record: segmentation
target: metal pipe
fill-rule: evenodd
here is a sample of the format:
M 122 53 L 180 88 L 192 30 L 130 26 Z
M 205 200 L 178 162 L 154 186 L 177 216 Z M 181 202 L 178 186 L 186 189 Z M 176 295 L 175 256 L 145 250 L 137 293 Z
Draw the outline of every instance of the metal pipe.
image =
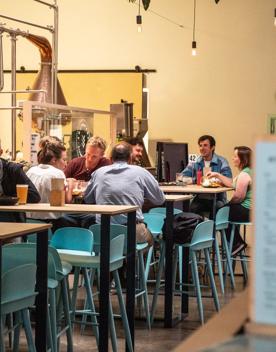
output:
M 53 28 L 50 26 L 45 27 L 45 26 L 38 25 L 34 23 L 29 22 L 21 20 L 11 17 L 4 15 L 0 15 L 1 18 L 3 18 L 14 21 L 25 24 L 39 28 L 47 30 L 51 32 L 53 31 Z
M 34 0 L 34 1 L 42 4 L 50 7 L 53 8 L 56 6 L 56 2 L 55 0 L 55 4 L 50 4 L 44 1 L 40 0 Z
M 54 6 L 56 7 L 53 7 L 54 11 L 54 29 L 52 35 L 52 101 L 55 105 L 57 102 L 57 82 L 58 62 L 58 25 L 59 17 L 58 6 Z
M 11 106 L 9 107 L 0 107 L 0 110 L 13 110 L 11 109 L 18 110 L 22 110 L 23 108 L 24 107 Z
M 16 41 L 17 39 L 15 34 L 10 34 L 11 40 L 11 90 L 15 91 L 16 89 Z M 12 135 L 12 157 L 14 161 L 16 157 L 16 110 L 12 108 L 12 119 L 11 123 Z M 16 93 L 12 93 L 11 96 L 11 106 L 16 106 Z
M 7 94 L 14 93 L 30 93 L 41 92 L 46 94 L 47 92 L 47 91 L 42 89 L 38 90 L 32 89 L 27 89 L 25 90 L 15 90 L 5 91 L 1 91 L 0 94 L 2 94 L 9 93 Z
M 1 30 L 0 32 L 0 90 L 1 92 L 4 87 L 4 75 L 3 58 L 3 49 L 2 36 L 3 32 Z

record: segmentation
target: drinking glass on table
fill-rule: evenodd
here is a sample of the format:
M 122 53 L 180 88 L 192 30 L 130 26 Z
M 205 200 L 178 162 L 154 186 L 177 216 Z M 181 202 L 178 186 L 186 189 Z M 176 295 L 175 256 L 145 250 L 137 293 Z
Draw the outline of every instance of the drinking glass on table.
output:
M 176 185 L 182 185 L 183 180 L 183 176 L 182 173 L 176 173 Z
M 16 191 L 18 199 L 19 197 L 18 203 L 21 204 L 26 204 L 27 202 L 28 189 L 28 185 L 26 184 L 17 184 L 16 187 Z

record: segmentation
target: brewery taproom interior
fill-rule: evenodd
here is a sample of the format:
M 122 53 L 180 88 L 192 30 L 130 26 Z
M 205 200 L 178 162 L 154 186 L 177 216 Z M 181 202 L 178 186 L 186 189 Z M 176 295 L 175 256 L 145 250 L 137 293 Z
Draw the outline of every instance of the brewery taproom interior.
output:
M 276 229 L 276 4 L 275 0 L 1 0 L 0 6 L 0 352 L 72 352 L 105 351 L 247 352 L 276 351 Z

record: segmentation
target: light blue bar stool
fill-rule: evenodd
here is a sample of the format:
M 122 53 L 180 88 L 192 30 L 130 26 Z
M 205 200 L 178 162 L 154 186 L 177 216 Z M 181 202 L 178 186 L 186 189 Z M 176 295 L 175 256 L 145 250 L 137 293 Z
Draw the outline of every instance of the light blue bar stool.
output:
M 182 248 L 179 247 L 178 259 L 179 261 L 179 279 L 181 283 L 182 281 L 182 263 L 183 253 Z M 154 214 L 157 213 L 162 214 L 166 216 L 166 208 L 164 207 L 158 207 L 150 209 L 148 213 L 150 214 Z M 174 208 L 173 211 L 174 215 L 177 215 L 182 213 L 183 211 L 177 208 Z M 154 260 L 153 263 L 154 265 Z M 147 264 L 146 267 L 147 269 Z M 146 215 L 145 213 L 144 215 Z
M 237 256 L 240 258 L 235 258 L 231 257 L 232 266 L 233 268 L 233 262 L 240 261 L 243 273 L 244 284 L 245 283 L 248 281 L 248 271 L 247 266 L 248 258 L 245 253 L 245 250 L 242 250 Z M 229 245 L 229 252 L 232 253 L 233 244 L 234 240 L 235 228 L 237 227 L 241 228 L 241 226 L 243 226 L 245 232 L 247 226 L 252 226 L 252 222 L 245 222 L 229 221 L 230 225 L 232 225 L 230 240 Z M 245 233 L 244 231 L 244 235 L 245 237 Z
M 204 324 L 203 303 L 202 305 L 201 289 L 198 272 L 198 263 L 197 256 L 202 250 L 204 253 L 210 281 L 212 293 L 212 296 L 214 300 L 215 307 L 217 311 L 220 309 L 220 305 L 216 288 L 209 252 L 212 247 L 213 239 L 213 232 L 214 222 L 211 220 L 200 223 L 194 230 L 192 239 L 190 243 L 180 244 L 175 245 L 178 246 L 189 247 L 190 256 L 190 260 L 192 275 L 196 293 L 199 314 L 201 323 Z M 164 252 L 160 258 L 159 272 L 158 274 L 156 287 L 153 298 L 151 316 L 153 321 L 155 313 L 158 295 L 160 288 L 160 279 L 162 274 L 164 263 Z M 174 290 L 177 292 L 184 293 L 180 284 L 181 290 Z M 178 253 L 176 250 L 176 255 Z
M 20 326 L 22 325 L 25 331 L 29 352 L 36 352 L 35 345 L 33 339 L 31 326 L 29 312 L 28 308 L 34 305 L 37 293 L 35 292 L 36 274 L 36 264 L 25 264 L 13 267 L 2 274 L 2 279 L 1 315 L 0 330 L 1 330 L 0 337 L 1 341 L 0 346 L 2 352 L 5 352 L 4 335 L 4 328 L 3 323 L 6 315 L 14 313 L 15 317 L 15 324 L 13 327 L 15 334 L 13 350 L 18 352 Z
M 226 230 L 229 226 L 229 207 L 222 207 L 217 211 L 216 216 L 215 224 L 216 236 L 216 240 L 215 242 L 217 258 L 218 270 L 221 287 L 222 293 L 224 293 L 224 284 L 226 280 L 227 276 L 227 268 L 230 275 L 230 279 L 232 288 L 235 289 L 235 281 L 232 267 L 231 258 L 227 241 L 226 234 Z M 221 262 L 219 254 L 220 253 L 219 248 L 217 235 L 220 234 L 222 253 L 222 259 L 225 260 L 225 265 L 224 270 L 225 276 L 223 280 L 222 267 Z M 223 258 L 225 253 L 225 259 Z
M 136 243 L 136 250 L 138 261 L 138 266 L 137 271 L 139 283 L 139 287 L 136 288 L 136 292 L 135 297 L 137 298 L 142 297 L 143 301 L 143 305 L 147 323 L 148 329 L 152 328 L 151 327 L 150 322 L 150 313 L 148 299 L 148 294 L 146 282 L 145 268 L 143 256 L 143 252 L 148 248 L 148 243 Z M 110 224 L 110 239 L 117 237 L 120 234 L 125 234 L 124 254 L 126 253 L 127 245 L 127 226 L 122 225 L 118 224 Z M 95 224 L 90 226 L 90 230 L 93 232 L 94 238 L 94 250 L 97 255 L 100 250 L 100 242 L 101 235 L 100 224 Z M 150 247 L 149 249 L 149 250 L 153 247 Z
M 67 341 L 67 352 L 73 352 L 73 343 L 72 330 L 70 318 L 68 294 L 68 288 L 67 279 L 72 267 L 69 263 L 61 263 L 60 258 L 55 248 L 49 246 L 48 251 L 48 289 L 49 295 L 48 318 L 48 343 L 51 349 L 51 351 L 56 352 L 59 350 L 59 342 L 60 336 L 64 333 L 66 333 Z M 4 268 L 25 263 L 36 263 L 36 244 L 30 243 L 17 243 L 15 244 L 10 244 L 3 247 L 3 262 Z M 63 329 L 60 329 L 62 319 L 65 322 Z

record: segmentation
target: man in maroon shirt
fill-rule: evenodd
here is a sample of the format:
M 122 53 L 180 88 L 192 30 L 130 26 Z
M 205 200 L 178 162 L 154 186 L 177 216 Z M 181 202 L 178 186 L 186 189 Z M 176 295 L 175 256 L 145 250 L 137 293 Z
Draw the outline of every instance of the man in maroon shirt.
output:
M 64 172 L 67 178 L 73 178 L 77 180 L 89 181 L 92 173 L 96 170 L 101 167 L 106 166 L 111 164 L 110 160 L 104 157 L 104 155 L 106 148 L 106 144 L 105 140 L 100 137 L 94 136 L 89 139 L 86 146 L 85 156 L 72 159 L 66 167 Z M 59 227 L 65 227 L 69 226 L 78 227 L 89 228 L 89 226 L 95 223 L 95 216 L 88 214 L 67 214 L 57 219 L 56 226 Z
M 85 156 L 72 159 L 68 164 L 64 172 L 67 178 L 75 178 L 76 180 L 80 180 L 89 181 L 93 172 L 97 169 L 103 166 L 106 166 L 111 164 L 110 160 L 104 157 L 104 155 L 106 148 L 106 142 L 100 137 L 94 136 L 89 139 L 86 145 L 86 149 Z

